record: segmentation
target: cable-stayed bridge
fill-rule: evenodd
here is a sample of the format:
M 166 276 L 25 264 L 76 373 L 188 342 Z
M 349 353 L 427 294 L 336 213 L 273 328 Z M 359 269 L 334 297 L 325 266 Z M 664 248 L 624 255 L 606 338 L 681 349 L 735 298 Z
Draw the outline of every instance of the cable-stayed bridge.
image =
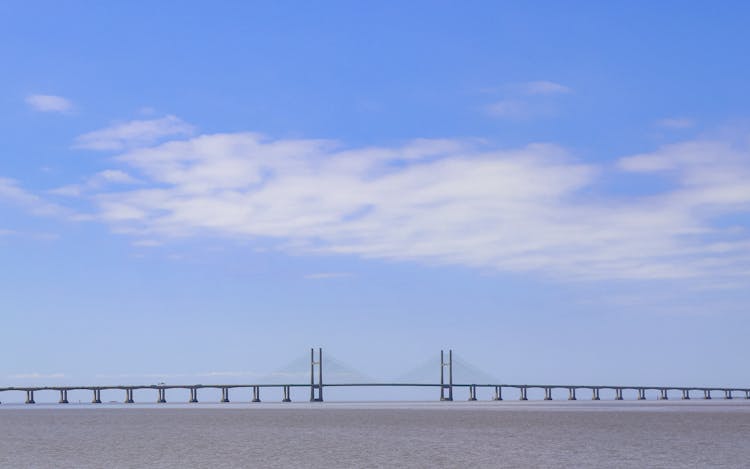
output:
M 452 350 L 440 352 L 440 360 L 426 361 L 398 378 L 390 380 L 379 380 L 368 377 L 342 361 L 330 356 L 324 361 L 322 348 L 310 349 L 310 355 L 291 362 L 285 367 L 251 384 L 234 383 L 220 384 L 146 384 L 79 386 L 32 386 L 0 387 L 0 393 L 25 392 L 25 404 L 35 404 L 35 393 L 50 391 L 59 393 L 59 404 L 69 404 L 68 393 L 72 391 L 91 391 L 91 403 L 98 404 L 102 402 L 101 391 L 124 390 L 123 404 L 135 403 L 134 391 L 156 390 L 156 403 L 167 403 L 167 390 L 183 390 L 189 393 L 188 403 L 198 403 L 198 390 L 219 390 L 221 394 L 220 402 L 230 402 L 230 391 L 234 392 L 234 399 L 253 402 L 261 402 L 261 390 L 266 397 L 275 391 L 282 402 L 292 402 L 292 388 L 300 391 L 309 390 L 309 401 L 324 402 L 324 390 L 367 388 L 376 389 L 393 388 L 435 389 L 435 397 L 442 401 L 453 401 L 455 390 L 462 390 L 470 401 L 477 401 L 477 389 L 489 390 L 493 401 L 508 399 L 529 400 L 529 391 L 543 392 L 543 400 L 553 400 L 553 391 L 564 392 L 568 400 L 587 398 L 600 401 L 603 392 L 617 401 L 625 400 L 625 393 L 630 393 L 636 400 L 645 400 L 650 396 L 660 400 L 675 398 L 686 400 L 698 398 L 707 400 L 717 397 L 725 399 L 743 398 L 750 399 L 750 388 L 722 387 L 615 385 L 569 384 L 518 384 L 502 383 L 494 377 L 453 354 Z M 239 397 L 243 391 L 247 397 Z

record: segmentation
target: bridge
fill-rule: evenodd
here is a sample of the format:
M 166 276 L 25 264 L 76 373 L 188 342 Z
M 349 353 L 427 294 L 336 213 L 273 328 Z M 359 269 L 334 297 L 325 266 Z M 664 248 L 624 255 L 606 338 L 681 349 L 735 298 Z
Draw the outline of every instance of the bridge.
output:
M 59 393 L 59 404 L 68 404 L 68 391 L 91 391 L 93 404 L 101 404 L 101 390 L 124 390 L 123 404 L 134 403 L 134 390 L 156 390 L 156 403 L 166 403 L 166 390 L 180 389 L 189 391 L 189 403 L 197 403 L 199 389 L 217 389 L 221 391 L 221 403 L 230 403 L 230 390 L 251 392 L 250 402 L 261 402 L 261 390 L 281 390 L 281 402 L 291 402 L 291 388 L 309 388 L 311 402 L 323 402 L 323 392 L 325 388 L 433 388 L 439 391 L 439 401 L 454 401 L 454 389 L 468 390 L 468 401 L 477 401 L 477 389 L 488 389 L 492 391 L 492 401 L 503 401 L 511 390 L 516 395 L 509 397 L 524 401 L 528 400 L 528 390 L 543 390 L 545 401 L 553 400 L 552 390 L 567 390 L 567 400 L 577 400 L 585 390 L 593 401 L 600 400 L 600 392 L 605 389 L 614 393 L 614 400 L 623 401 L 623 391 L 636 391 L 638 400 L 646 400 L 646 391 L 656 392 L 658 400 L 668 400 L 671 394 L 685 400 L 696 398 L 707 400 L 717 397 L 725 399 L 743 398 L 750 399 L 750 388 L 723 387 L 606 385 L 474 383 L 453 383 L 453 351 L 440 352 L 440 381 L 435 383 L 413 382 L 377 382 L 323 383 L 323 357 L 322 348 L 318 348 L 316 357 L 315 349 L 310 350 L 310 383 L 268 384 L 171 384 L 88 386 L 38 386 L 0 387 L 0 393 L 18 391 L 26 393 L 25 404 L 35 404 L 35 392 L 50 391 Z

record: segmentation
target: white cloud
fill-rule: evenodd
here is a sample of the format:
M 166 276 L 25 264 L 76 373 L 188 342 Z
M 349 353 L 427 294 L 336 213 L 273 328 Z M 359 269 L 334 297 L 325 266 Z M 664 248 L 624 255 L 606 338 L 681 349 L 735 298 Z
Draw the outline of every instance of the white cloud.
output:
M 140 182 L 124 171 L 116 170 L 104 170 L 88 178 L 84 184 L 71 184 L 49 190 L 49 193 L 62 196 L 77 197 L 88 191 L 100 189 L 108 185 L 136 184 Z
M 8 375 L 8 378 L 13 379 L 61 379 L 67 376 L 63 373 L 47 373 L 49 374 L 33 372 L 32 373 L 28 373 L 14 374 Z
M 748 236 L 744 228 L 723 228 L 712 225 L 714 217 L 735 214 L 745 209 L 750 196 L 747 148 L 733 148 L 719 142 L 691 142 L 662 148 L 652 153 L 624 158 L 617 164 L 620 174 L 660 170 L 674 181 L 671 189 L 649 196 L 620 196 L 592 195 L 604 168 L 578 162 L 557 145 L 535 144 L 508 150 L 489 149 L 478 142 L 447 140 L 422 140 L 395 147 L 343 148 L 335 142 L 316 140 L 269 140 L 252 133 L 206 135 L 132 150 L 118 156 L 117 161 L 142 175 L 144 185 L 134 190 L 99 191 L 94 197 L 101 219 L 118 231 L 144 239 L 166 242 L 173 237 L 208 235 L 277 241 L 277 247 L 292 252 L 338 253 L 363 257 L 461 265 L 506 271 L 537 272 L 567 278 L 674 278 L 746 276 L 750 271 Z
M 65 112 L 72 109 L 72 102 L 64 97 L 53 95 L 34 94 L 26 97 L 26 103 L 34 110 L 42 112 Z
M 658 120 L 656 124 L 660 127 L 671 129 L 685 129 L 694 127 L 695 123 L 693 119 L 682 117 L 673 117 L 671 118 L 666 118 Z
M 162 118 L 147 120 L 135 120 L 84 134 L 78 137 L 73 147 L 86 149 L 107 151 L 111 150 L 115 151 L 149 145 L 153 144 L 167 137 L 184 136 L 192 134 L 193 127 L 173 115 L 169 115 Z
M 571 89 L 563 85 L 549 81 L 529 81 L 531 82 L 518 83 L 507 85 L 503 88 L 505 90 L 503 99 L 498 100 L 484 107 L 485 112 L 492 117 L 521 120 L 540 117 L 548 117 L 554 115 L 556 111 L 554 95 L 570 93 Z
M 524 101 L 512 99 L 507 100 L 501 100 L 493 103 L 487 106 L 486 110 L 488 114 L 494 117 L 518 119 L 525 119 L 533 116 L 535 113 L 531 105 Z
M 21 188 L 17 181 L 7 178 L 0 177 L 0 202 L 5 201 L 21 206 L 28 210 L 34 215 L 51 216 L 61 216 L 70 213 L 67 209 L 56 204 L 48 202 L 42 198 L 27 191 Z
M 305 275 L 305 279 L 316 280 L 321 280 L 338 278 L 342 278 L 351 277 L 353 274 L 346 272 L 321 272 L 319 273 L 314 273 Z
M 570 88 L 561 84 L 549 81 L 531 81 L 519 85 L 520 90 L 525 94 L 530 95 L 545 95 L 564 94 L 572 92 Z

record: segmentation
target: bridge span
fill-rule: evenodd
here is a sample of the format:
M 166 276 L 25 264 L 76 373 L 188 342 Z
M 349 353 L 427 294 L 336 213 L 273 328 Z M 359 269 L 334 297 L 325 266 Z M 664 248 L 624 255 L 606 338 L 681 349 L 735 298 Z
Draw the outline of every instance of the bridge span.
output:
M 580 391 L 587 391 L 590 400 L 600 400 L 600 391 L 605 390 L 614 391 L 614 400 L 623 400 L 623 391 L 629 390 L 637 392 L 637 400 L 646 400 L 646 391 L 657 392 L 657 400 L 668 400 L 671 393 L 686 401 L 695 398 L 709 400 L 715 397 L 726 399 L 742 398 L 750 400 L 750 388 L 724 387 L 612 385 L 564 384 L 454 383 L 452 351 L 448 350 L 447 359 L 445 353 L 441 350 L 440 371 L 440 383 L 398 382 L 323 383 L 322 348 L 315 357 L 315 349 L 311 349 L 310 362 L 310 383 L 272 384 L 151 384 L 129 385 L 77 386 L 36 386 L 0 387 L 0 393 L 18 391 L 26 393 L 25 404 L 35 404 L 35 392 L 50 391 L 59 393 L 59 404 L 68 404 L 68 391 L 91 391 L 93 404 L 101 403 L 101 390 L 124 390 L 123 404 L 134 403 L 133 392 L 137 390 L 156 390 L 156 403 L 166 403 L 166 390 L 181 389 L 189 391 L 189 403 L 198 403 L 198 389 L 221 389 L 221 403 L 230 403 L 230 390 L 250 390 L 249 402 L 261 402 L 261 390 L 267 389 L 281 390 L 281 402 L 291 402 L 291 388 L 310 388 L 310 402 L 322 402 L 324 388 L 406 388 L 438 388 L 440 392 L 439 397 L 440 401 L 452 401 L 454 388 L 461 388 L 468 391 L 468 401 L 477 401 L 477 389 L 489 389 L 493 391 L 492 400 L 499 401 L 508 398 L 508 391 L 514 390 L 516 394 L 509 397 L 524 401 L 528 400 L 528 391 L 532 389 L 542 390 L 545 394 L 543 400 L 553 400 L 552 391 L 556 389 L 567 390 L 567 400 L 576 400 L 582 397 Z

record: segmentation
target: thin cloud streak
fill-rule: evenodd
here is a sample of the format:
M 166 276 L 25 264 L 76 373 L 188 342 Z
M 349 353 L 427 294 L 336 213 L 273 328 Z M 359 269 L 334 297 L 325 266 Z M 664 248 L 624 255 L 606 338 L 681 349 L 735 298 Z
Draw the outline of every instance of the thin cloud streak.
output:
M 73 106 L 71 101 L 61 96 L 38 94 L 34 94 L 26 97 L 25 101 L 33 110 L 41 112 L 55 112 L 62 113 L 71 110 Z
M 74 148 L 104 151 L 120 151 L 126 149 L 151 145 L 167 137 L 186 136 L 193 133 L 193 127 L 175 116 L 169 115 L 162 118 L 146 120 L 135 120 L 115 125 L 81 135 L 75 141 Z

